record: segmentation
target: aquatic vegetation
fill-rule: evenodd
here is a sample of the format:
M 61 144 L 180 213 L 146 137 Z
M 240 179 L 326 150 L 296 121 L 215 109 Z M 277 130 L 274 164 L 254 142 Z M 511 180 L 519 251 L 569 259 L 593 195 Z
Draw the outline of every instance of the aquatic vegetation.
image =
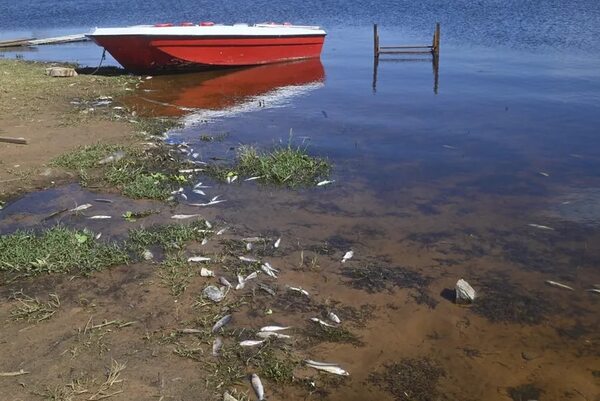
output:
M 129 231 L 129 237 L 127 243 L 130 248 L 138 250 L 146 248 L 150 246 L 159 246 L 164 250 L 182 249 L 185 243 L 191 241 L 201 241 L 206 238 L 209 238 L 211 233 L 204 231 L 205 226 L 203 221 L 194 221 L 187 224 L 178 224 L 156 225 L 150 227 L 133 229 Z
M 29 322 L 34 322 L 38 323 L 51 318 L 57 312 L 60 307 L 60 300 L 57 294 L 49 294 L 49 300 L 45 302 L 40 301 L 37 297 L 33 298 L 20 291 L 12 295 L 10 298 L 18 303 L 11 312 L 11 318 L 15 320 L 25 320 Z
M 136 126 L 137 133 L 138 132 L 145 135 L 156 136 L 162 136 L 166 132 L 172 129 L 181 127 L 183 124 L 176 119 L 172 118 L 158 117 L 154 118 L 150 117 L 146 117 L 144 118 L 138 118 L 138 123 Z
M 206 142 L 213 142 L 217 141 L 220 142 L 225 140 L 229 134 L 227 133 L 218 133 L 220 134 L 215 134 L 211 135 L 207 134 L 201 134 L 199 138 L 201 141 Z
M 32 276 L 45 273 L 77 273 L 86 275 L 106 267 L 128 263 L 130 259 L 128 254 L 123 246 L 113 243 L 102 243 L 96 240 L 92 232 L 85 230 L 76 230 L 64 227 L 59 225 L 41 232 L 27 231 L 20 231 L 7 235 L 0 236 L 0 271 L 8 272 L 28 276 Z
M 260 182 L 295 187 L 306 185 L 315 185 L 319 180 L 328 176 L 332 166 L 327 160 L 309 155 L 304 147 L 292 147 L 291 143 L 286 146 L 277 147 L 267 152 L 262 152 L 251 146 L 241 146 L 238 150 L 234 166 L 226 166 L 215 164 L 210 165 L 207 172 L 218 179 L 225 181 L 231 172 L 248 177 L 260 177 Z
M 342 269 L 342 276 L 350 279 L 349 283 L 355 288 L 364 290 L 371 293 L 378 292 L 385 290 L 390 290 L 394 287 L 403 288 L 413 288 L 417 289 L 425 287 L 429 284 L 429 279 L 421 274 L 410 269 L 398 266 L 394 267 L 377 264 L 368 264 L 367 266 L 355 267 L 346 267 Z
M 413 359 L 407 358 L 400 361 L 385 365 L 382 372 L 377 372 L 370 375 L 369 381 L 377 385 L 391 393 L 397 401 L 430 401 L 438 399 L 439 393 L 437 389 L 437 384 L 440 378 L 445 375 L 444 369 L 438 367 L 435 362 L 427 358 L 419 359 Z
M 344 327 L 340 326 L 336 327 L 330 327 L 319 324 L 312 323 L 305 331 L 305 335 L 311 340 L 321 342 L 344 343 L 352 344 L 356 346 L 363 346 L 364 344 L 359 337 Z
M 543 391 L 532 384 L 526 384 L 515 387 L 508 388 L 508 394 L 513 401 L 519 401 L 538 400 L 543 392 Z
M 65 168 L 73 170 L 81 170 L 93 168 L 98 165 L 98 162 L 115 152 L 123 150 L 123 147 L 119 145 L 105 144 L 97 143 L 97 144 L 80 147 L 72 151 L 59 156 L 52 161 L 51 165 Z
M 545 297 L 531 293 L 524 294 L 521 290 L 505 278 L 497 277 L 482 282 L 481 296 L 472 307 L 473 311 L 493 322 L 507 322 L 523 324 L 537 324 L 545 320 L 548 314 L 556 311 L 556 307 L 547 301 Z

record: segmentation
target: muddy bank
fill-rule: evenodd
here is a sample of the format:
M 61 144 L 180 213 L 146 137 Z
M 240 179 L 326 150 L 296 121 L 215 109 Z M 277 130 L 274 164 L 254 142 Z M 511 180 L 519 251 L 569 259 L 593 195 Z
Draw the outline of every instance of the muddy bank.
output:
M 45 75 L 45 69 L 53 64 L 0 59 L 0 136 L 11 137 L 22 137 L 28 140 L 28 145 L 0 143 L 0 196 L 4 198 L 13 193 L 25 191 L 71 180 L 70 175 L 47 164 L 54 158 L 79 146 L 100 142 L 128 144 L 135 141 L 133 136 L 136 131 L 135 117 L 119 106 L 118 97 L 132 91 L 139 82 L 137 77 L 122 75 L 113 76 L 80 74 L 76 77 L 64 78 L 55 78 Z

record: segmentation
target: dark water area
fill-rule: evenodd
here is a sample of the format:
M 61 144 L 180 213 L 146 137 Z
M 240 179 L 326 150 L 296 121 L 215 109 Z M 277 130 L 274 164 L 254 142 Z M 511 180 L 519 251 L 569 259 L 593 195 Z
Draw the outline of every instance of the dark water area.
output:
M 227 202 L 206 211 L 211 219 L 238 227 L 245 233 L 273 233 L 306 248 L 324 243 L 335 244 L 336 255 L 320 256 L 321 271 L 285 272 L 282 277 L 324 297 L 331 297 L 356 307 L 365 302 L 378 306 L 375 318 L 360 334 L 367 347 L 321 346 L 312 353 L 340 362 L 352 372 L 353 381 L 330 394 L 332 400 L 370 400 L 373 389 L 362 386 L 371 372 L 388 362 L 408 356 L 436 358 L 447 374 L 440 385 L 447 399 L 517 400 L 519 386 L 533 385 L 543 390 L 540 400 L 581 399 L 597 400 L 600 347 L 597 294 L 584 291 L 600 283 L 600 51 L 600 3 L 593 1 L 483 1 L 367 2 L 241 2 L 220 4 L 204 2 L 60 2 L 33 1 L 28 9 L 17 3 L 3 4 L 0 37 L 17 33 L 71 33 L 91 26 L 202 19 L 227 22 L 272 20 L 325 25 L 329 32 L 321 60 L 225 71 L 155 77 L 147 80 L 123 103 L 143 115 L 181 117 L 185 127 L 169 132 L 167 142 L 189 144 L 203 161 L 215 156 L 232 159 L 239 144 L 253 144 L 263 148 L 290 142 L 333 162 L 332 185 L 293 191 L 245 182 L 228 185 L 201 178 L 210 185 L 207 196 L 221 195 Z M 403 266 L 425 277 L 420 293 L 410 286 L 374 293 L 350 287 L 338 260 L 348 248 L 354 249 L 356 266 Z M 54 198 L 59 208 L 93 197 L 75 186 L 18 200 L 0 212 L 0 232 L 40 224 L 32 204 Z M 435 20 L 442 22 L 442 46 L 438 71 L 429 56 L 373 61 L 371 22 L 380 22 L 383 44 L 429 42 Z M 102 51 L 88 42 L 18 53 L 27 59 L 75 61 L 95 67 Z M 458 308 L 442 295 L 463 276 L 483 295 L 474 308 Z M 153 219 L 168 218 L 169 213 L 193 213 L 198 210 L 182 204 Z M 574 293 L 544 284 L 546 280 L 562 281 L 575 289 Z M 222 142 L 202 142 L 201 135 L 227 134 Z M 281 260 L 283 266 L 297 265 L 298 252 Z M 186 188 L 190 203 L 207 200 Z M 540 356 L 533 361 L 522 357 L 523 352 Z M 127 229 L 120 223 L 113 234 L 122 234 Z M 79 228 L 86 220 L 66 221 Z

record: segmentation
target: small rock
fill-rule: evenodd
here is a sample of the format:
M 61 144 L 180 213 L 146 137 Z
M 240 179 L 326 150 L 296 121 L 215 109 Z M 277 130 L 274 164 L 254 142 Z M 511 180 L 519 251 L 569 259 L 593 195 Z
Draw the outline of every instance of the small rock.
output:
M 75 77 L 78 75 L 74 68 L 58 67 L 51 67 L 46 69 L 46 74 L 50 76 L 51 77 Z
M 207 298 L 216 303 L 217 303 L 223 300 L 225 296 L 224 292 L 220 289 L 215 286 L 210 286 L 206 287 L 203 291 L 203 295 Z
M 458 304 L 469 304 L 475 301 L 476 294 L 475 290 L 463 279 L 457 281 L 455 288 L 456 294 L 456 298 L 455 302 Z
M 152 260 L 154 257 L 153 253 L 149 250 L 144 250 L 142 256 L 144 260 Z
M 536 359 L 540 357 L 539 355 L 533 352 L 527 351 L 523 351 L 521 354 L 522 358 L 525 360 L 530 361 Z

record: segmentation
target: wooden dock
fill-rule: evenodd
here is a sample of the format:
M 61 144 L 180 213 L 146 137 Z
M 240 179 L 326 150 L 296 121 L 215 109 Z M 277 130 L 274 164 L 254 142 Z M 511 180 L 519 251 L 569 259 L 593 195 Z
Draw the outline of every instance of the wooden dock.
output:
M 77 42 L 88 41 L 89 39 L 83 34 L 75 34 L 73 35 L 68 35 L 50 38 L 40 39 L 31 38 L 13 39 L 0 41 L 0 48 L 24 47 L 56 44 L 60 44 Z
M 24 46 L 28 46 L 30 40 L 31 42 L 32 38 L 23 38 L 21 39 L 16 39 L 4 40 L 0 41 L 0 48 L 20 47 Z

